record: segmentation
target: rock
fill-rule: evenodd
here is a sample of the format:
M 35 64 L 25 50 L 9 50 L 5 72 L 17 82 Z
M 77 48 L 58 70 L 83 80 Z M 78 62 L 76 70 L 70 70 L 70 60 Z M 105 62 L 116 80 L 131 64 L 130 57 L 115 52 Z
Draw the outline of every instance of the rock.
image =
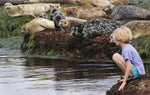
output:
M 119 49 L 116 45 L 109 42 L 109 38 L 110 34 L 107 34 L 101 35 L 92 39 L 93 38 L 89 38 L 82 40 L 78 40 L 74 38 L 74 37 L 69 34 L 71 33 L 66 33 L 58 31 L 52 30 L 47 30 L 45 31 L 38 32 L 34 35 L 24 35 L 24 40 L 21 47 L 22 52 L 28 53 L 41 54 L 47 54 L 52 50 L 53 50 L 58 54 L 61 56 L 75 57 L 82 58 L 102 58 L 106 59 L 107 58 L 111 58 L 113 53 L 117 52 Z
M 4 5 L 6 3 L 11 3 L 16 5 L 17 4 L 23 4 L 24 2 L 24 0 L 0 0 L 0 5 Z
M 128 81 L 124 89 L 124 90 L 119 92 L 118 89 L 120 87 L 121 83 L 118 83 L 113 86 L 112 87 L 111 89 L 107 91 L 106 95 L 150 95 L 150 76 L 145 76 L 147 75 L 143 76 L 139 78 L 132 80 Z

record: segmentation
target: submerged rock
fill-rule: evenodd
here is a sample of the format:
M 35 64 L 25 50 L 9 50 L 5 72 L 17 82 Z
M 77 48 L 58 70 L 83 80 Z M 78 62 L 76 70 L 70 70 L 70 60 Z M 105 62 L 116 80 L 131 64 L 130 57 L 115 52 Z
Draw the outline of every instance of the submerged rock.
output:
M 124 89 L 124 90 L 119 92 L 118 89 L 120 87 L 121 83 L 118 83 L 113 86 L 112 87 L 111 89 L 107 91 L 106 95 L 150 95 L 150 76 L 142 76 L 142 77 L 132 80 L 128 81 Z
M 71 33 L 66 33 L 58 31 L 52 30 L 48 30 L 44 31 L 38 32 L 34 35 L 24 35 L 24 40 L 21 47 L 22 52 L 28 53 L 41 54 L 50 55 L 48 54 L 52 51 L 56 54 L 57 54 L 61 56 L 75 57 L 82 58 L 111 58 L 113 53 L 117 52 L 119 49 L 116 45 L 109 42 L 109 38 L 110 34 L 107 34 L 101 35 L 93 39 L 89 38 L 82 40 L 78 40 L 74 38 L 74 37 L 69 34 Z

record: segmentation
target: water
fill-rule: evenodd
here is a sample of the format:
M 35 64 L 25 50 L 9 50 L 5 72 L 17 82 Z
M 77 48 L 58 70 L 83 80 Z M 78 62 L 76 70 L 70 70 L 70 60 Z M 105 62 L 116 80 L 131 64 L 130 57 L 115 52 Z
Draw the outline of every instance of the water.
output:
M 105 95 L 106 91 L 107 90 L 111 88 L 111 86 L 115 84 L 121 73 L 120 69 L 111 61 L 107 60 L 108 61 L 99 60 L 95 61 L 95 60 L 88 61 L 79 59 L 72 59 L 64 57 L 45 56 L 29 55 L 25 55 L 21 54 L 19 50 L 12 50 L 2 49 L 1 47 L 0 52 L 0 95 L 53 95 Z M 150 65 L 148 65 L 146 69 L 149 71 Z
M 0 48 L 0 91 L 1 95 L 54 95 L 105 95 L 107 89 L 109 89 L 112 85 L 116 83 L 116 79 L 119 77 L 120 71 L 110 60 L 110 62 L 92 61 L 88 62 L 83 60 L 77 59 L 73 59 L 62 57 L 56 57 L 32 56 L 22 55 L 19 50 L 9 50 Z
M 72 59 L 64 57 L 47 56 L 31 55 L 25 55 L 21 53 L 19 49 L 23 37 L 14 37 L 12 38 L 0 39 L 0 91 L 0 95 L 105 95 L 107 90 L 111 88 L 112 86 L 113 85 L 117 83 L 116 80 L 120 77 L 121 73 L 121 71 L 112 61 L 108 60 L 90 60 L 90 61 L 78 59 Z M 150 61 L 145 60 L 144 63 L 146 71 L 147 74 L 150 75 Z M 148 5 L 138 5 L 146 9 L 150 9 L 149 4 L 145 3 Z M 19 50 L 11 50 L 13 49 L 17 49 Z M 3 49 L 5 48 L 10 48 L 8 49 Z

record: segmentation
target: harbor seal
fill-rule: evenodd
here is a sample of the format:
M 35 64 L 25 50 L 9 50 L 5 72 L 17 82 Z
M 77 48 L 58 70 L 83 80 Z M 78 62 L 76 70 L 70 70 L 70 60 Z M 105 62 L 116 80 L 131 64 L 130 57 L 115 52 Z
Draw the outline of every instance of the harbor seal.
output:
M 27 4 L 40 3 L 55 3 L 68 4 L 75 4 L 74 0 L 24 0 L 25 5 L 27 2 Z
M 119 6 L 122 5 L 128 5 L 129 3 L 129 1 L 127 0 L 75 0 L 75 2 L 78 6 L 82 6 L 93 7 L 107 7 L 111 4 Z
M 104 7 L 109 6 L 110 2 L 109 0 L 75 0 L 75 2 L 78 6 L 82 6 L 93 7 Z
M 59 25 L 59 21 L 62 19 L 65 19 L 65 17 L 61 11 L 55 11 L 52 17 L 52 21 L 53 20 L 55 25 L 56 31 L 61 31 L 61 29 Z
M 132 37 L 133 39 L 143 36 L 150 36 L 150 21 L 146 20 L 135 20 L 137 21 L 133 21 L 126 23 L 127 24 L 123 25 L 124 28 L 124 26 L 128 27 L 131 31 L 132 33 Z
M 149 20 L 150 18 L 150 11 L 145 9 L 140 8 L 132 5 L 126 5 L 122 6 L 116 6 L 109 8 L 111 7 L 107 7 L 107 8 L 103 10 L 106 12 L 110 19 L 116 20 L 129 19 L 135 19 L 144 20 L 142 19 Z
M 150 30 L 149 32 L 150 28 L 150 21 L 146 20 L 134 20 L 136 21 L 132 21 L 127 23 L 120 27 L 126 27 L 130 29 L 132 34 L 132 39 L 135 39 L 139 37 L 146 36 L 150 36 Z M 110 37 L 110 42 L 114 42 L 113 38 L 113 34 L 111 34 Z
M 82 23 L 88 20 L 79 19 L 77 18 L 73 18 L 71 19 L 62 19 L 59 21 L 59 25 L 62 31 L 65 32 L 70 33 L 72 26 Z
M 129 3 L 129 1 L 127 0 L 110 0 L 110 3 L 114 5 L 121 6 L 130 4 Z
M 41 13 L 38 17 L 43 18 L 50 20 L 53 20 L 55 24 L 56 30 L 59 31 L 64 31 L 65 32 L 66 29 L 68 33 L 69 30 L 70 32 L 71 27 L 76 24 L 82 23 L 83 22 L 87 20 L 81 19 L 80 19 L 72 17 L 64 16 L 62 12 L 60 11 L 55 11 L 54 14 Z M 61 22 L 59 21 L 62 20 Z M 64 29 L 65 27 L 65 30 Z
M 66 16 L 74 17 L 82 19 L 90 19 L 100 17 L 98 18 L 103 17 L 107 18 L 108 16 L 107 15 L 103 10 L 103 8 L 99 7 L 87 7 L 76 6 L 72 7 L 68 7 L 64 8 L 62 7 L 53 9 L 52 7 L 52 10 L 51 10 L 53 14 L 54 10 L 56 11 L 60 11 Z
M 37 17 L 42 18 L 44 18 L 49 20 L 53 20 L 53 14 L 42 13 Z
M 100 35 L 108 33 L 112 33 L 116 28 L 121 27 L 124 23 L 117 21 L 112 20 L 104 18 L 94 18 L 92 19 L 87 21 L 83 23 L 76 25 L 71 28 L 71 36 L 72 34 L 75 38 L 79 39 L 90 38 L 96 37 Z
M 42 31 L 48 29 L 55 29 L 55 27 L 54 22 L 43 18 L 36 18 L 31 21 L 22 26 L 21 33 L 26 34 L 34 34 L 34 33 Z
M 34 18 L 36 18 L 39 14 L 43 13 L 48 12 L 51 10 L 51 5 L 54 5 L 52 4 L 46 4 L 42 3 L 34 4 L 27 4 L 13 5 L 10 3 L 5 3 L 4 8 L 5 6 L 5 10 L 8 15 L 12 17 L 25 16 L 30 16 Z

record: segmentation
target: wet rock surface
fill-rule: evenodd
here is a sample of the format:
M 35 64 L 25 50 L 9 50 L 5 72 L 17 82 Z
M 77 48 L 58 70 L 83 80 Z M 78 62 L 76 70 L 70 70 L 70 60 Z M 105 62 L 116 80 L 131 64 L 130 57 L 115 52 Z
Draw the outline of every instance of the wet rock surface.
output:
M 117 52 L 120 49 L 114 44 L 110 43 L 109 38 L 110 34 L 107 34 L 101 35 L 97 37 L 93 38 L 89 38 L 82 40 L 78 40 L 74 38 L 74 37 L 69 34 L 71 33 L 66 33 L 58 31 L 52 30 L 45 30 L 47 31 L 42 31 L 37 33 L 34 35 L 24 35 L 24 40 L 21 46 L 22 53 L 23 52 L 29 52 L 30 50 L 30 53 L 42 54 L 44 51 L 46 55 L 49 51 L 53 50 L 61 56 L 75 57 L 82 58 L 111 58 L 113 53 Z
M 121 83 L 118 83 L 113 86 L 112 87 L 110 90 L 108 90 L 106 95 L 150 95 L 150 76 L 144 75 L 146 76 L 143 76 L 139 78 L 132 80 L 128 81 L 124 89 L 124 90 L 119 92 L 118 89 L 120 87 Z

